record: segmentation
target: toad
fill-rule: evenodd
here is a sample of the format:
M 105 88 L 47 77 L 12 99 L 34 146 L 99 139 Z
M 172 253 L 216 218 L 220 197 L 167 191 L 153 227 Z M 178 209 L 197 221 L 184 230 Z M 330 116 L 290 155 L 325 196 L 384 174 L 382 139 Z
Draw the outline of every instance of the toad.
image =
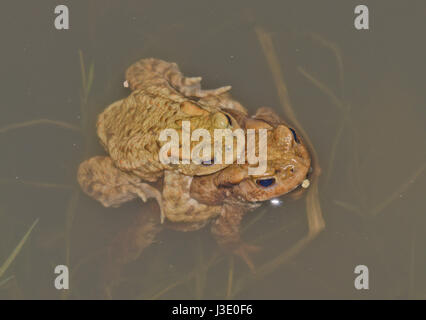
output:
M 165 142 L 159 139 L 163 129 L 174 129 L 182 137 L 182 123 L 185 121 L 190 124 L 192 130 L 200 128 L 208 131 L 212 136 L 215 129 L 234 129 L 239 128 L 238 122 L 229 114 L 220 108 L 216 97 L 226 96 L 229 86 L 211 90 L 201 90 L 200 77 L 190 78 L 184 77 L 175 64 L 156 59 L 143 59 L 130 66 L 126 72 L 126 82 L 132 91 L 127 98 L 114 102 L 99 115 L 97 123 L 97 135 L 108 154 L 107 158 L 97 156 L 83 162 L 79 167 L 77 178 L 84 191 L 107 207 L 111 206 L 115 207 L 134 198 L 139 197 L 144 201 L 153 195 L 161 204 L 161 197 L 157 190 L 145 182 L 154 182 L 162 178 L 166 170 L 178 172 L 190 176 L 211 174 L 229 165 L 225 163 L 216 163 L 196 164 L 190 161 L 181 161 L 166 163 L 160 159 L 159 153 Z M 195 141 L 190 141 L 190 152 L 195 147 Z M 185 154 L 180 150 L 180 161 Z M 237 147 L 233 157 L 237 158 Z M 238 106 L 236 101 L 234 107 Z

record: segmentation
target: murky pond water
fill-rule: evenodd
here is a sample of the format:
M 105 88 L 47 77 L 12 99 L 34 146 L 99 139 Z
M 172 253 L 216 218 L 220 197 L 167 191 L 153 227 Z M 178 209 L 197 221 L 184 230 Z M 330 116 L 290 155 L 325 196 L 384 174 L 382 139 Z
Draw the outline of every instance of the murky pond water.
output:
M 281 1 L 275 5 L 254 1 L 234 1 L 227 3 L 196 1 L 171 1 L 166 4 L 153 1 L 62 1 L 69 8 L 70 30 L 55 30 L 54 23 L 56 1 L 8 1 L 3 3 L 0 20 L 2 37 L 1 55 L 0 168 L 0 298 L 71 299 L 100 298 L 97 289 L 102 251 L 114 236 L 136 217 L 158 210 L 154 202 L 135 201 L 117 208 L 105 208 L 81 192 L 76 180 L 76 170 L 82 160 L 104 152 L 97 139 L 95 129 L 96 116 L 110 103 L 126 96 L 129 91 L 123 87 L 124 71 L 130 64 L 143 57 L 154 57 L 177 62 L 186 75 L 203 76 L 203 86 L 211 88 L 232 84 L 232 95 L 253 113 L 261 106 L 270 106 L 285 118 L 284 109 L 277 90 L 277 69 L 272 68 L 267 56 L 272 52 L 277 58 L 289 96 L 297 118 L 313 144 L 322 170 L 318 186 L 319 201 L 326 226 L 320 233 L 308 236 L 306 194 L 296 201 L 283 196 L 283 204 L 277 208 L 268 203 L 244 217 L 243 239 L 262 246 L 262 251 L 253 256 L 258 272 L 254 276 L 243 262 L 223 254 L 211 236 L 208 228 L 188 233 L 167 230 L 135 261 L 126 266 L 112 298 L 148 299 L 235 298 L 274 299 L 297 298 L 344 298 L 365 299 L 426 298 L 426 204 L 424 198 L 426 185 L 425 76 L 426 72 L 424 39 L 426 3 L 422 1 L 363 1 L 370 8 L 370 30 L 359 31 L 354 28 L 354 7 L 359 3 L 351 1 Z M 56 265 L 68 265 L 70 273 L 70 290 L 58 291 L 54 286 Z M 363 264 L 369 269 L 369 290 L 356 290 L 354 268 Z M 7 260 L 34 221 L 38 221 L 16 256 L 9 266 Z M 262 48 L 262 34 L 271 39 L 274 47 Z M 91 72 L 94 84 L 87 87 Z

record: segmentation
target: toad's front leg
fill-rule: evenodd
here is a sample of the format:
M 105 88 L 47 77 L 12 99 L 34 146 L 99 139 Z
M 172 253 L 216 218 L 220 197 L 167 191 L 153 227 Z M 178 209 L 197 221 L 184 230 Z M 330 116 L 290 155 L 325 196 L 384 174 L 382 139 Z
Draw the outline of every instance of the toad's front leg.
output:
M 243 242 L 240 236 L 240 229 L 241 221 L 246 209 L 239 206 L 234 206 L 227 204 L 225 204 L 222 209 L 222 213 L 213 223 L 211 230 L 216 240 L 220 246 L 233 253 L 239 256 L 244 260 L 251 270 L 253 272 L 255 272 L 255 268 L 250 256 L 251 253 L 259 252 L 260 247 L 248 244 Z
M 163 202 L 161 192 L 154 187 L 146 183 L 143 183 L 139 177 L 128 174 L 115 167 L 111 158 L 103 156 L 96 156 L 81 163 L 78 170 L 77 179 L 83 191 L 90 196 L 100 202 L 106 207 L 117 207 L 124 203 L 139 197 L 145 202 L 150 198 L 155 198 L 160 206 L 161 214 L 161 220 L 164 221 L 162 206 Z

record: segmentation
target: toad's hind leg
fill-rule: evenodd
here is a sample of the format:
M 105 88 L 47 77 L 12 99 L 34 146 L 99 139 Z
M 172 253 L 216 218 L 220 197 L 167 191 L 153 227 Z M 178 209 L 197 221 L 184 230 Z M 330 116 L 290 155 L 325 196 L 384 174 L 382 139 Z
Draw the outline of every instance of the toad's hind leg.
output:
M 242 258 L 254 274 L 255 268 L 250 255 L 260 250 L 260 247 L 245 243 L 240 237 L 240 225 L 242 217 L 245 213 L 246 209 L 241 207 L 225 204 L 220 215 L 213 224 L 211 230 L 218 244 L 223 248 Z
M 145 202 L 150 198 L 155 198 L 160 206 L 162 220 L 164 219 L 162 207 L 163 202 L 161 192 L 149 184 L 141 182 L 140 178 L 122 171 L 115 167 L 111 158 L 103 156 L 96 156 L 85 161 L 80 164 L 77 175 L 78 182 L 85 193 L 102 203 L 106 207 L 117 207 L 124 203 L 139 197 Z
M 107 298 L 111 299 L 113 296 L 113 290 L 116 285 L 120 283 L 122 272 L 125 266 L 139 258 L 143 251 L 153 243 L 157 235 L 163 228 L 157 213 L 155 210 L 150 210 L 140 214 L 136 215 L 134 219 L 115 236 L 107 248 L 106 256 L 102 267 L 100 271 L 100 292 L 103 298 Z
M 131 65 L 126 71 L 126 79 L 130 88 L 134 90 L 154 85 L 163 86 L 169 85 L 187 97 L 191 97 L 191 96 L 200 98 L 212 95 L 220 95 L 230 90 L 231 86 L 226 86 L 210 90 L 203 90 L 200 83 L 202 79 L 201 77 L 185 77 L 181 72 L 176 64 L 153 58 L 149 58 L 145 59 L 142 59 Z

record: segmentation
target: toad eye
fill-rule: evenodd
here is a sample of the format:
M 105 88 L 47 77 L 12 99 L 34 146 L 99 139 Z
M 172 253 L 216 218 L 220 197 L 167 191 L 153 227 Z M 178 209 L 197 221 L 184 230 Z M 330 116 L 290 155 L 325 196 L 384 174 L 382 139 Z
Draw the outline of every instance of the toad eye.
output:
M 293 135 L 293 137 L 296 143 L 300 143 L 299 138 L 298 138 L 296 133 L 294 129 L 290 127 L 289 128 Z
M 257 178 L 256 183 L 259 185 L 263 187 L 268 187 L 274 184 L 275 182 L 275 178 L 269 178 L 267 179 L 258 179 Z
M 211 166 L 213 164 L 214 160 L 215 159 L 210 159 L 212 160 L 203 161 L 200 163 L 204 166 Z

